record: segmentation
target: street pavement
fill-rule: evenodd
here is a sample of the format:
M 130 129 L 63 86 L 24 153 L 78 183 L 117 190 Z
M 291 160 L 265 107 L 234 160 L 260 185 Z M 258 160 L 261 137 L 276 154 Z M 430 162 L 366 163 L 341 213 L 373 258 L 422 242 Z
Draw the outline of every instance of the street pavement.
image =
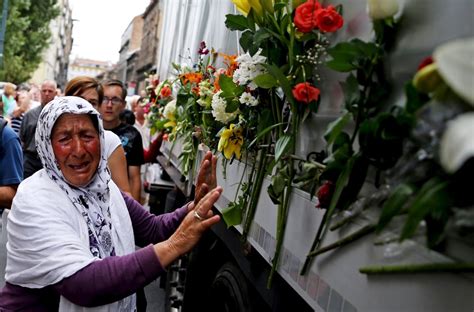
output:
M 157 279 L 151 283 L 145 288 L 145 292 L 147 300 L 147 311 L 160 312 L 164 312 L 164 302 L 165 294 L 163 289 L 159 285 L 161 280 Z M 0 287 L 3 287 L 5 282 L 4 275 L 5 275 L 6 253 L 6 243 L 5 239 L 1 239 L 0 244 Z M 0 228 L 2 232 L 3 230 L 2 225 L 0 222 Z M 0 237 L 5 237 L 4 235 L 0 235 Z

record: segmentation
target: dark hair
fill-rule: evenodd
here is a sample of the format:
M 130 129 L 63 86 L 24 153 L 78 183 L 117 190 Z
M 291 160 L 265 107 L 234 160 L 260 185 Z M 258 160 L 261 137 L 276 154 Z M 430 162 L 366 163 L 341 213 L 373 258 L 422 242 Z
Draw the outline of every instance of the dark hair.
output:
M 82 93 L 89 89 L 95 89 L 98 94 L 98 99 L 99 103 L 98 104 L 99 106 L 102 102 L 104 94 L 102 86 L 98 80 L 92 77 L 86 76 L 79 76 L 70 80 L 67 84 L 65 90 L 65 96 L 78 96 Z
M 103 87 L 113 86 L 117 86 L 121 88 L 122 90 L 122 100 L 126 100 L 125 99 L 127 95 L 127 91 L 124 84 L 123 85 L 122 81 L 115 79 L 110 79 L 102 82 Z
M 135 123 L 135 116 L 133 112 L 131 110 L 125 109 L 120 113 L 119 118 L 123 124 L 124 123 L 133 126 Z

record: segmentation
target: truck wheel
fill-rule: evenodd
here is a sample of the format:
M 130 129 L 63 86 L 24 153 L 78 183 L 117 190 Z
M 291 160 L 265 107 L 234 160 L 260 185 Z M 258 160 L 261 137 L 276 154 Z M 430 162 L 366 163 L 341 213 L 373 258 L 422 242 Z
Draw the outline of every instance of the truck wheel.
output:
M 217 273 L 211 287 L 212 301 L 213 305 L 211 311 L 240 312 L 251 312 L 252 310 L 250 299 L 250 295 L 246 279 L 238 268 L 232 263 L 228 262 L 221 267 Z

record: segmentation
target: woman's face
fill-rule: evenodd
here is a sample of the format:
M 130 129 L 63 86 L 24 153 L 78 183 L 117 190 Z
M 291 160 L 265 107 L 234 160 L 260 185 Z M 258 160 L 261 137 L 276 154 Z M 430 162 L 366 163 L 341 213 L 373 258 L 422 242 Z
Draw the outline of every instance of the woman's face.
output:
M 53 151 L 57 162 L 66 180 L 72 185 L 80 187 L 85 186 L 90 182 L 95 174 L 99 164 L 100 158 L 100 141 L 99 136 L 89 116 L 84 114 L 80 115 L 76 114 L 63 114 L 56 122 L 53 128 L 51 138 Z
M 78 94 L 78 96 L 88 101 L 96 110 L 98 109 L 99 101 L 99 96 L 97 90 L 93 88 L 89 88 L 82 92 L 83 93 Z

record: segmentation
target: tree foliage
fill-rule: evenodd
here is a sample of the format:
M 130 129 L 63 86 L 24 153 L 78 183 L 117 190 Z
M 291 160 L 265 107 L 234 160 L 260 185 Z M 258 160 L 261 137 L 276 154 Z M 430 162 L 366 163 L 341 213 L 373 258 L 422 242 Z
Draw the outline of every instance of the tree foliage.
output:
M 28 80 L 36 69 L 41 61 L 43 51 L 49 46 L 51 35 L 49 25 L 51 21 L 58 16 L 59 10 L 56 5 L 57 0 L 10 0 L 9 5 L 7 23 L 4 46 L 4 56 L 3 63 L 0 68 L 0 80 L 16 83 L 20 83 Z M 1 5 L 0 8 L 3 7 L 3 0 L 0 0 Z

